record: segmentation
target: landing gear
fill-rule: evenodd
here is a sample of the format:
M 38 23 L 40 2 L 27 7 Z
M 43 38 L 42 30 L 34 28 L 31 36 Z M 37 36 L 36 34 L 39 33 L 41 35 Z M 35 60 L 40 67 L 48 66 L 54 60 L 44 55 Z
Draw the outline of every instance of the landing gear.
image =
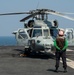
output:
M 24 54 L 30 55 L 31 51 L 31 49 L 29 48 L 25 48 L 24 50 Z
M 20 56 L 25 57 L 25 56 L 29 56 L 31 52 L 31 49 L 29 48 L 24 48 L 24 50 L 22 54 L 20 54 Z

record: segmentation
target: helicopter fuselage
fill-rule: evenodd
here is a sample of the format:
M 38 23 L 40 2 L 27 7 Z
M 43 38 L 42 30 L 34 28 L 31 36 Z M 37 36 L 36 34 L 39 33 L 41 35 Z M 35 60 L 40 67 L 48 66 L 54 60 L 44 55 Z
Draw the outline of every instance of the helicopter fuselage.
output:
M 40 51 L 38 52 L 42 51 L 46 52 L 51 51 L 53 44 L 54 38 L 56 38 L 58 30 L 56 26 L 55 28 L 53 21 L 48 21 L 40 20 L 36 20 L 35 22 L 34 20 L 33 27 L 29 27 L 20 29 L 19 28 L 15 34 L 16 40 L 17 40 L 17 44 L 20 45 L 25 46 L 25 48 L 31 49 L 33 51 Z

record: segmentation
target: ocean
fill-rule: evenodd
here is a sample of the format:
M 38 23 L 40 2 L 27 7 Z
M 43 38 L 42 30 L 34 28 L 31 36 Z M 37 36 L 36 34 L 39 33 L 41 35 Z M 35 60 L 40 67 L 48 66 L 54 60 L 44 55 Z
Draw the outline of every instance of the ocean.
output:
M 17 45 L 16 41 L 15 36 L 0 36 L 0 46 L 13 46 Z

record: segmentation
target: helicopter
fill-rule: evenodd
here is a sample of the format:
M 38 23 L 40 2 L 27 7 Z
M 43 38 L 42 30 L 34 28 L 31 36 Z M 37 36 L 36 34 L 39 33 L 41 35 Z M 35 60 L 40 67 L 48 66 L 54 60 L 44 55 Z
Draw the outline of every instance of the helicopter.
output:
M 47 9 L 35 9 L 37 10 L 33 10 L 26 12 L 12 13 L 10 13 L 0 14 L 0 16 L 5 15 L 12 15 L 23 14 L 27 14 L 29 15 L 24 18 L 20 20 L 20 22 L 24 22 L 24 28 L 20 28 L 16 31 L 13 31 L 13 34 L 15 34 L 15 37 L 17 41 L 17 44 L 20 46 L 24 46 L 24 49 L 25 53 L 29 53 L 28 54 L 32 52 L 40 53 L 44 53 L 46 54 L 53 50 L 54 48 L 54 40 L 57 36 L 58 32 L 60 28 L 58 27 L 59 25 L 57 20 L 48 20 L 48 16 L 49 14 L 59 16 L 70 20 L 74 21 L 74 18 L 72 18 L 67 16 L 63 13 L 57 12 L 53 10 Z M 66 33 L 68 32 L 67 30 Z

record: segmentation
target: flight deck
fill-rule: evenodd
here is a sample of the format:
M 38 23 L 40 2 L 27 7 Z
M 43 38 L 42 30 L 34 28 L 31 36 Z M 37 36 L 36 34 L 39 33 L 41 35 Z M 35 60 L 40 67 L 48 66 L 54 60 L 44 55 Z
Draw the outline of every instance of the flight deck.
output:
M 63 75 L 61 74 L 66 75 L 71 75 L 69 74 L 74 75 L 74 47 L 72 46 L 68 47 L 67 52 L 67 64 L 68 66 L 67 71 L 68 71 L 67 73 L 63 73 L 63 70 L 62 63 L 60 60 L 60 64 L 59 71 L 58 73 L 54 72 L 55 68 L 55 55 L 51 54 L 47 56 L 48 55 L 40 55 L 36 54 L 38 55 L 33 55 L 31 54 L 30 56 L 20 57 L 20 53 L 24 50 L 24 47 L 22 46 L 0 46 L 0 75 L 60 75 L 58 74 Z

